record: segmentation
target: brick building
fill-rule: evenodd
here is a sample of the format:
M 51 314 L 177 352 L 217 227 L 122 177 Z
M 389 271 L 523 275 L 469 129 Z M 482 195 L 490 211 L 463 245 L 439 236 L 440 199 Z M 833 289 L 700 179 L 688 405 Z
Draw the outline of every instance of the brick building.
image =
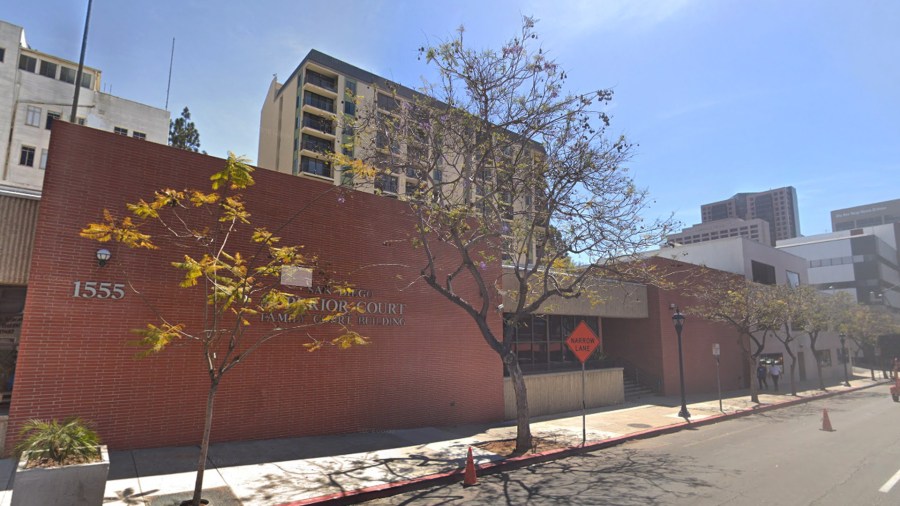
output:
M 104 207 L 122 213 L 125 203 L 148 197 L 158 188 L 208 188 L 209 175 L 223 167 L 219 159 L 66 123 L 55 125 L 37 228 L 6 439 L 8 449 L 25 419 L 77 416 L 93 421 L 102 437 L 114 449 L 196 444 L 200 438 L 208 381 L 199 345 L 185 343 L 146 359 L 136 359 L 130 330 L 157 321 L 156 311 L 173 320 L 198 325 L 202 316 L 202 292 L 176 287 L 182 275 L 171 268 L 172 250 L 137 251 L 109 246 L 113 256 L 104 267 L 95 260 L 99 245 L 77 235 L 87 223 L 98 220 Z M 407 242 L 412 222 L 407 203 L 287 174 L 261 170 L 254 173 L 257 184 L 244 193 L 255 224 L 274 228 L 287 220 L 285 202 L 303 216 L 278 231 L 285 244 L 303 244 L 307 253 L 318 256 L 321 270 L 353 283 L 360 291 L 343 299 L 367 305 L 367 314 L 355 315 L 354 329 L 371 338 L 372 345 L 341 351 L 329 347 L 309 354 L 306 335 L 286 336 L 270 342 L 225 376 L 217 395 L 212 441 L 289 437 L 495 421 L 509 417 L 510 390 L 499 357 L 486 345 L 470 317 L 424 284 L 411 282 L 419 275 L 422 255 Z M 563 343 L 567 329 L 584 319 L 601 335 L 610 363 L 594 363 L 588 390 L 594 407 L 623 401 L 623 370 L 630 366 L 658 379 L 657 389 L 667 394 L 677 392 L 677 349 L 669 304 L 690 305 L 680 294 L 638 284 L 612 285 L 604 303 L 554 301 L 517 342 L 533 373 L 527 377 L 532 413 L 565 411 L 581 407 L 580 393 L 559 387 L 581 372 Z M 715 371 L 711 343 L 722 344 L 722 388 L 740 388 L 746 381 L 734 335 L 718 324 L 689 320 L 685 325 L 686 385 L 689 393 L 715 392 Z M 90 282 L 123 289 L 121 297 L 88 297 L 84 288 Z M 324 325 L 309 332 L 319 339 L 335 335 L 333 328 Z M 499 284 L 502 272 L 499 263 L 485 266 Z M 388 317 L 383 307 L 403 307 L 402 317 Z M 499 334 L 503 319 L 498 311 L 489 322 Z M 536 392 L 548 392 L 544 406 Z M 131 283 L 142 295 L 127 289 Z M 312 286 L 321 285 L 316 273 Z
M 135 359 L 129 330 L 156 321 L 153 310 L 130 289 L 121 300 L 73 297 L 75 282 L 133 283 L 165 315 L 197 325 L 204 303 L 193 290 L 176 288 L 180 274 L 167 265 L 173 253 L 136 251 L 111 246 L 112 259 L 102 268 L 94 257 L 99 244 L 79 237 L 79 229 L 100 218 L 102 208 L 121 211 L 125 203 L 148 197 L 156 189 L 174 185 L 208 189 L 210 174 L 221 169 L 223 160 L 63 123 L 54 130 L 53 147 L 39 216 L 7 434 L 15 435 L 25 419 L 79 415 L 94 422 L 103 438 L 113 449 L 193 444 L 199 440 L 208 381 L 198 345 L 184 344 L 147 359 Z M 348 350 L 325 349 L 310 354 L 302 346 L 305 336 L 292 336 L 270 342 L 224 377 L 216 402 L 213 440 L 254 439 L 486 421 L 502 418 L 502 364 L 464 314 L 422 283 L 407 286 L 416 275 L 420 252 L 393 240 L 406 238 L 406 204 L 354 191 L 339 200 L 334 186 L 267 171 L 255 172 L 257 184 L 245 193 L 248 208 L 258 220 L 283 216 L 284 202 L 307 203 L 319 197 L 306 215 L 278 232 L 286 244 L 303 244 L 307 253 L 318 255 L 323 266 L 352 274 L 353 285 L 367 292 L 360 301 L 405 305 L 402 323 L 365 325 L 356 328 L 372 339 L 372 345 Z M 334 330 L 324 327 L 313 330 L 321 339 Z M 490 324 L 501 326 L 499 314 Z

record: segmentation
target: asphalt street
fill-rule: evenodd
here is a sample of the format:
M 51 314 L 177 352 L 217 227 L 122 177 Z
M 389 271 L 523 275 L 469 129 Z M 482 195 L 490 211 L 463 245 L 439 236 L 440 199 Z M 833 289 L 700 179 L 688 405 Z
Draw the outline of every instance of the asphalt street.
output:
M 383 505 L 503 504 L 650 505 L 900 505 L 900 440 L 900 403 L 892 402 L 886 385 L 861 391 L 727 421 L 521 469 L 480 477 L 477 486 L 465 488 L 459 483 L 421 490 L 367 503 Z M 827 408 L 833 432 L 822 431 L 823 408 Z

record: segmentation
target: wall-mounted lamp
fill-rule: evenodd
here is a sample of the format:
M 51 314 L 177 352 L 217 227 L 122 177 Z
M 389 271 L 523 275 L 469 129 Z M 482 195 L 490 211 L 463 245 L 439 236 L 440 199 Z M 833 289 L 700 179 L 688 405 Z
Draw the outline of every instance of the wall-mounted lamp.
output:
M 96 258 L 100 267 L 105 266 L 108 261 L 111 257 L 111 252 L 107 249 L 99 249 L 96 253 Z

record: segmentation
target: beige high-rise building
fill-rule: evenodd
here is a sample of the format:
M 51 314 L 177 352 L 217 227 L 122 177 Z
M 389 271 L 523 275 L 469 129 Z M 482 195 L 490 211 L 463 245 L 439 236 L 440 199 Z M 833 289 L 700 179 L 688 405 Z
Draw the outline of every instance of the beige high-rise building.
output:
M 774 241 L 792 238 L 800 236 L 799 210 L 795 187 L 789 186 L 766 191 L 751 193 L 739 193 L 726 200 L 702 205 L 701 210 L 702 224 L 728 218 L 739 218 L 744 220 L 761 219 L 769 223 L 770 232 L 773 242 L 769 244 L 774 246 Z
M 381 139 L 372 139 L 372 129 L 359 128 L 352 131 L 346 124 L 355 120 L 363 111 L 372 109 L 389 114 L 398 112 L 404 101 L 414 101 L 422 96 L 408 88 L 312 49 L 285 82 L 279 83 L 275 77 L 271 82 L 261 113 L 257 165 L 263 168 L 345 185 L 353 184 L 356 189 L 379 193 L 389 196 L 399 196 L 411 193 L 420 182 L 413 170 L 378 174 L 374 181 L 353 181 L 353 176 L 339 167 L 333 167 L 328 158 L 327 153 L 342 153 L 352 158 L 361 158 L 361 152 L 370 146 L 398 153 L 406 147 L 390 145 Z M 436 169 L 432 176 L 435 181 L 442 181 L 442 172 Z

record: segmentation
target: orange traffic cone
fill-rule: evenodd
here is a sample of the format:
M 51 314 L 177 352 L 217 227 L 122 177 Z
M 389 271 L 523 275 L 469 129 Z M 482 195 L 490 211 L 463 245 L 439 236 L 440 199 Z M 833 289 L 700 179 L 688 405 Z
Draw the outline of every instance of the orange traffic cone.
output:
M 828 415 L 827 408 L 823 408 L 822 429 L 824 431 L 831 432 L 835 430 L 833 429 Z
M 476 472 L 473 459 L 473 455 L 472 448 L 469 446 L 466 465 L 464 477 L 464 486 L 472 486 L 477 484 Z

